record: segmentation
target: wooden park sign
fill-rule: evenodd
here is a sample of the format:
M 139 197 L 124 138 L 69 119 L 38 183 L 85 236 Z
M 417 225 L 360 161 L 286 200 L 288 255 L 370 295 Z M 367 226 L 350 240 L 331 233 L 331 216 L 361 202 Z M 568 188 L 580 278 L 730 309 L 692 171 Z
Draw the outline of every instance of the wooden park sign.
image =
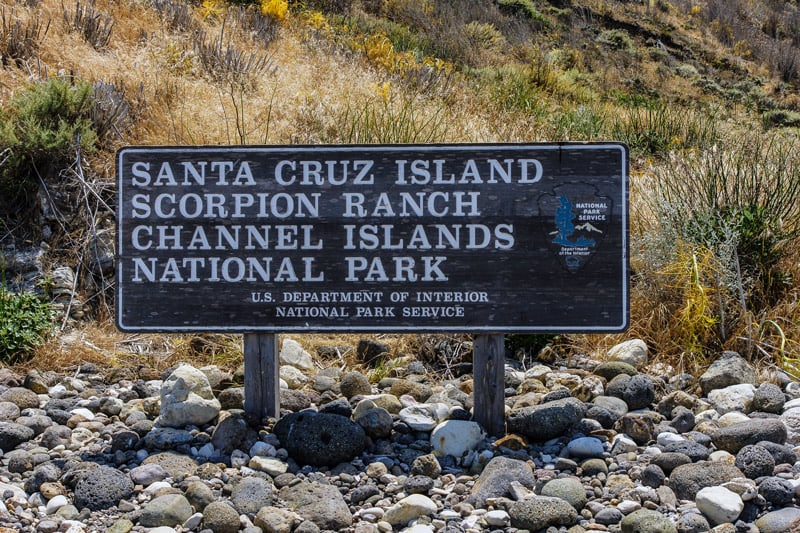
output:
M 621 332 L 628 326 L 628 191 L 626 146 L 616 143 L 590 144 L 553 144 L 153 147 L 128 147 L 118 151 L 117 327 L 138 332 L 241 332 L 270 352 L 275 338 L 262 335 L 283 332 L 464 332 L 480 334 L 555 332 Z

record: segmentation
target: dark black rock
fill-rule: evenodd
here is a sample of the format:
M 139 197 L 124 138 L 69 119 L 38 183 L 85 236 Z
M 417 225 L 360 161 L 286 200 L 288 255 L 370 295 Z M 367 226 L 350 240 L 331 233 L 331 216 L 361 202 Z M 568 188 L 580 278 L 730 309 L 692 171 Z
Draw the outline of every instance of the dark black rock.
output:
M 626 402 L 630 410 L 642 409 L 650 406 L 653 402 L 655 398 L 655 388 L 652 379 L 648 376 L 641 374 L 630 376 L 622 374 L 616 377 L 607 384 L 606 391 L 607 395 L 619 398 Z
M 776 465 L 783 464 L 787 464 L 794 465 L 798 460 L 797 455 L 791 447 L 767 441 L 759 441 L 756 445 L 763 447 L 772 455 Z
M 688 464 L 692 462 L 691 458 L 685 454 L 677 452 L 667 452 L 656 455 L 652 457 L 650 463 L 659 467 L 667 474 L 679 466 L 684 464 Z
M 791 503 L 794 495 L 794 489 L 792 484 L 787 480 L 776 477 L 768 477 L 761 482 L 758 487 L 758 493 L 768 502 L 777 507 L 780 507 Z
M 753 397 L 752 408 L 755 411 L 759 411 L 778 414 L 782 413 L 783 407 L 786 400 L 784 393 L 776 384 L 765 382 L 758 386 Z
M 352 414 L 352 408 L 350 402 L 345 398 L 338 398 L 325 404 L 319 410 L 320 413 L 334 414 L 350 418 Z
M 243 412 L 238 410 L 227 411 L 228 416 L 220 416 L 221 420 L 215 427 L 211 436 L 211 441 L 216 449 L 220 450 L 223 454 L 228 455 L 235 449 L 240 448 L 247 435 L 247 431 L 248 427 Z
M 128 429 L 119 431 L 113 434 L 111 440 L 111 452 L 122 451 L 126 451 L 134 449 L 140 438 L 139 434 L 131 430 Z
M 555 390 L 544 395 L 541 403 L 547 403 L 552 401 L 564 399 L 572 397 L 572 396 L 568 388 L 560 388 Z
M 539 442 L 545 441 L 566 434 L 570 428 L 581 420 L 585 413 L 585 406 L 580 400 L 573 398 L 566 398 L 539 405 L 531 406 L 511 411 L 507 418 L 508 432 L 517 433 Z
M 666 476 L 663 470 L 658 465 L 650 464 L 642 471 L 641 482 L 645 486 L 653 488 L 657 488 L 663 485 Z
M 586 412 L 586 417 L 597 421 L 603 428 L 608 429 L 612 428 L 617 419 L 610 410 L 594 404 L 589 406 Z
M 86 472 L 76 483 L 74 491 L 74 501 L 77 509 L 88 508 L 93 511 L 107 509 L 118 505 L 119 501 L 130 497 L 134 490 L 134 485 L 129 475 L 107 466 L 100 466 Z
M 689 457 L 694 462 L 704 460 L 708 458 L 710 454 L 710 450 L 701 444 L 688 440 L 666 444 L 662 449 L 663 452 L 668 453 L 672 452 L 681 453 Z
M 607 507 L 600 510 L 594 517 L 595 521 L 600 524 L 605 525 L 609 525 L 616 524 L 620 522 L 624 516 L 622 512 L 615 507 Z
M 365 339 L 361 339 L 357 346 L 356 355 L 359 362 L 366 364 L 372 363 L 378 360 L 381 355 L 390 352 L 389 347 L 386 345 L 373 340 Z
M 753 524 L 760 514 L 761 514 L 762 510 L 754 501 L 745 502 L 745 504 L 743 509 L 738 518 L 738 520 Z
M 764 476 L 772 476 L 775 466 L 775 461 L 771 453 L 764 447 L 757 445 L 745 445 L 736 455 L 735 466 L 740 469 L 747 478 L 754 479 Z
M 349 494 L 350 502 L 352 505 L 356 505 L 374 496 L 382 494 L 381 490 L 375 485 L 369 482 L 369 484 L 358 486 L 351 490 Z
M 695 415 L 691 410 L 681 405 L 674 407 L 671 413 L 672 421 L 671 419 L 670 424 L 677 432 L 682 434 L 690 431 L 694 428 L 695 422 Z
M 62 469 L 52 462 L 48 462 L 39 465 L 34 470 L 32 475 L 27 480 L 26 478 L 24 489 L 30 494 L 38 491 L 43 483 L 48 482 L 54 482 L 59 480 L 62 475 Z
M 273 431 L 292 458 L 300 464 L 319 466 L 333 466 L 352 459 L 363 452 L 366 445 L 366 434 L 361 426 L 342 416 L 311 411 L 302 411 L 282 417 L 275 425 Z
M 707 487 L 717 486 L 738 477 L 743 477 L 743 473 L 733 465 L 720 462 L 700 461 L 700 462 L 687 464 L 676 467 L 670 474 L 670 486 L 678 499 L 693 500 L 700 489 Z
M 428 476 L 418 475 L 407 477 L 403 485 L 404 491 L 408 494 L 427 494 L 428 491 L 434 487 L 434 480 Z
M 610 361 L 601 364 L 595 368 L 593 372 L 597 375 L 609 381 L 610 381 L 618 375 L 623 374 L 631 376 L 638 374 L 638 370 L 634 366 L 622 361 Z
M 781 420 L 772 418 L 760 419 L 755 418 L 718 429 L 712 436 L 714 445 L 719 449 L 735 454 L 745 445 L 757 443 L 764 440 L 784 445 L 787 437 L 787 429 Z
M 160 395 L 159 394 L 159 389 L 147 382 L 143 380 L 138 380 L 132 385 L 132 390 L 141 398 L 146 398 Z
M 384 409 L 379 407 L 375 407 L 367 410 L 360 415 L 356 421 L 364 430 L 367 436 L 373 439 L 377 439 L 388 438 L 391 434 L 393 420 L 389 412 Z
M 704 433 L 697 431 L 691 431 L 684 434 L 684 437 L 691 441 L 696 442 L 706 447 L 710 447 L 712 443 L 712 440 L 710 436 Z
M 34 430 L 24 425 L 13 422 L 0 422 L 0 449 L 4 452 L 9 452 L 21 444 L 33 438 L 35 433 Z

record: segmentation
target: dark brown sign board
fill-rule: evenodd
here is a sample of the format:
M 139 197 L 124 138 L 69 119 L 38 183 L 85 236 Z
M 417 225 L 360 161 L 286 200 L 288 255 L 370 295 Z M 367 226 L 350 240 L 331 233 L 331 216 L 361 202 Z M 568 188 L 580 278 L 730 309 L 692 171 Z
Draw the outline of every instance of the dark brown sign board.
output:
M 117 324 L 121 330 L 136 332 L 466 332 L 470 333 L 621 332 L 628 326 L 628 151 L 621 143 L 416 145 L 128 147 L 118 151 L 117 276 Z

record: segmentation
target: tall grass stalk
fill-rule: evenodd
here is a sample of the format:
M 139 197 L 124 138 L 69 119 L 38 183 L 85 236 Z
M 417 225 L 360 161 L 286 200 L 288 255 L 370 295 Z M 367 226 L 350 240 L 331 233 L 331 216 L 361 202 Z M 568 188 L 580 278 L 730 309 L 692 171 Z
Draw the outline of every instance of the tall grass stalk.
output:
M 610 129 L 613 138 L 626 142 L 634 154 L 665 157 L 672 150 L 688 148 L 704 149 L 715 144 L 719 139 L 717 119 L 713 111 L 708 109 L 692 110 L 662 102 L 657 102 L 642 106 L 631 107 L 613 122 Z
M 412 97 L 402 97 L 395 103 L 388 97 L 369 100 L 365 103 L 349 101 L 337 115 L 335 121 L 341 125 L 340 142 L 351 143 L 378 143 L 382 144 L 403 143 L 429 143 L 442 142 L 448 129 L 444 108 L 425 109 Z
M 643 200 L 652 217 L 653 226 L 646 228 L 634 248 L 643 270 L 651 273 L 672 262 L 680 262 L 680 249 L 673 244 L 681 241 L 696 249 L 709 249 L 716 264 L 715 280 L 709 280 L 706 287 L 716 287 L 718 299 L 714 309 L 719 335 L 719 345 L 750 338 L 743 349 L 754 356 L 758 325 L 769 317 L 770 310 L 791 288 L 791 276 L 784 265 L 800 232 L 800 151 L 790 137 L 773 134 L 766 137 L 742 133 L 706 150 L 695 150 L 672 154 L 666 163 L 655 167 L 649 193 L 643 194 Z

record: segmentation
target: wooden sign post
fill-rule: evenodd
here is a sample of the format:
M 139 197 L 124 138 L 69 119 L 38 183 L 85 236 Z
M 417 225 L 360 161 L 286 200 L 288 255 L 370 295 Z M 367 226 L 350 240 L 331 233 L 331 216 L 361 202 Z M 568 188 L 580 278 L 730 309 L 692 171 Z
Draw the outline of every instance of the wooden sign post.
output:
M 280 412 L 279 365 L 278 357 L 279 353 L 278 338 L 277 334 L 246 333 L 243 337 L 243 344 L 245 375 L 245 411 L 248 417 L 258 421 L 272 417 L 278 417 Z
M 259 418 L 278 415 L 276 334 L 292 332 L 369 332 L 394 333 L 463 332 L 475 334 L 475 417 L 493 433 L 503 432 L 503 333 L 621 332 L 628 325 L 628 218 L 627 149 L 620 143 L 560 144 L 152 147 L 129 147 L 118 151 L 117 275 L 116 318 L 120 330 L 142 332 L 224 332 L 245 334 L 246 410 Z

